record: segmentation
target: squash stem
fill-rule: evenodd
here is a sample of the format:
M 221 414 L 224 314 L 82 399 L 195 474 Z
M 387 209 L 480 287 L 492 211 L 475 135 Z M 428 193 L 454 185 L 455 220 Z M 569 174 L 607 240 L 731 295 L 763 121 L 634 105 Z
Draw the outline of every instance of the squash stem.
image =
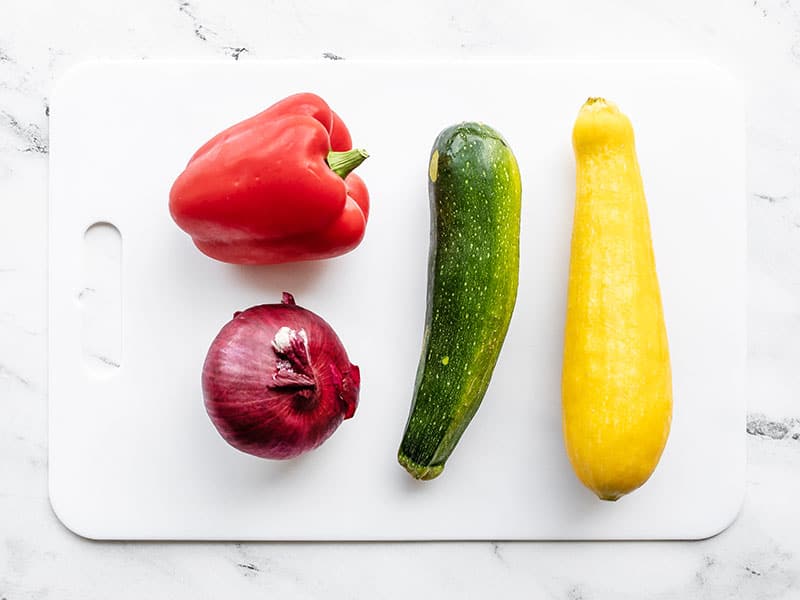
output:
M 420 465 L 414 462 L 409 457 L 399 452 L 398 457 L 399 462 L 416 480 L 430 480 L 435 478 L 443 472 L 444 465 Z

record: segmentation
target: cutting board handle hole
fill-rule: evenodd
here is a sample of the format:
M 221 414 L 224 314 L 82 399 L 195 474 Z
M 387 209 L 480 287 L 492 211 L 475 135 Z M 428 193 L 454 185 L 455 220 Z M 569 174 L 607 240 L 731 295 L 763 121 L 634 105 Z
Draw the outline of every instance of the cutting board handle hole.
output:
M 108 376 L 117 372 L 121 365 L 122 353 L 122 279 L 121 272 L 122 250 L 122 237 L 118 228 L 109 222 L 95 222 L 84 231 L 83 256 L 83 280 L 78 290 L 76 299 L 81 313 L 81 343 L 84 362 L 89 371 L 99 376 Z

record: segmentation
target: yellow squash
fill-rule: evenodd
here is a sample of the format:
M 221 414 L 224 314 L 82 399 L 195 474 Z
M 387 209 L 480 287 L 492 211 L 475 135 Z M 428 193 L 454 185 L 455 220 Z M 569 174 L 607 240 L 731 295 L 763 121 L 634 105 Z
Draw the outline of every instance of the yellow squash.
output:
M 671 372 L 666 331 L 652 245 L 648 212 L 636 154 L 632 124 L 616 105 L 601 98 L 590 98 L 580 110 L 572 134 L 577 168 L 576 197 L 571 248 L 562 386 L 563 427 L 567 452 L 578 478 L 603 500 L 615 500 L 641 486 L 652 474 L 662 454 L 669 432 L 672 412 Z

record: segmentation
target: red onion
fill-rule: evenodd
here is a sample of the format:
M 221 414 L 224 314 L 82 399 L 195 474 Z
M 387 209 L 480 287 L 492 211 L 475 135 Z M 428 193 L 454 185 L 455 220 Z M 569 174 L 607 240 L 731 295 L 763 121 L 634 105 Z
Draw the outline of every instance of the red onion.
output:
M 357 406 L 360 383 L 359 368 L 350 363 L 341 341 L 327 322 L 312 312 L 296 305 L 292 295 L 284 292 L 281 304 L 259 305 L 235 314 L 233 319 L 223 327 L 211 345 L 203 367 L 202 384 L 206 409 L 215 427 L 228 443 L 241 451 L 264 458 L 289 459 L 317 447 L 330 437 L 344 419 L 352 417 Z

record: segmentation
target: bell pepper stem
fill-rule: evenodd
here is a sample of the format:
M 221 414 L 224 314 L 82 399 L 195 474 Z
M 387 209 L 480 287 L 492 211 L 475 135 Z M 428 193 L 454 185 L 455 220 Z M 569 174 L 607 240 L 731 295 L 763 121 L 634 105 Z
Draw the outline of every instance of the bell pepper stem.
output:
M 365 150 L 361 149 L 353 149 L 346 151 L 330 151 L 327 157 L 327 162 L 332 171 L 344 179 L 369 156 Z

